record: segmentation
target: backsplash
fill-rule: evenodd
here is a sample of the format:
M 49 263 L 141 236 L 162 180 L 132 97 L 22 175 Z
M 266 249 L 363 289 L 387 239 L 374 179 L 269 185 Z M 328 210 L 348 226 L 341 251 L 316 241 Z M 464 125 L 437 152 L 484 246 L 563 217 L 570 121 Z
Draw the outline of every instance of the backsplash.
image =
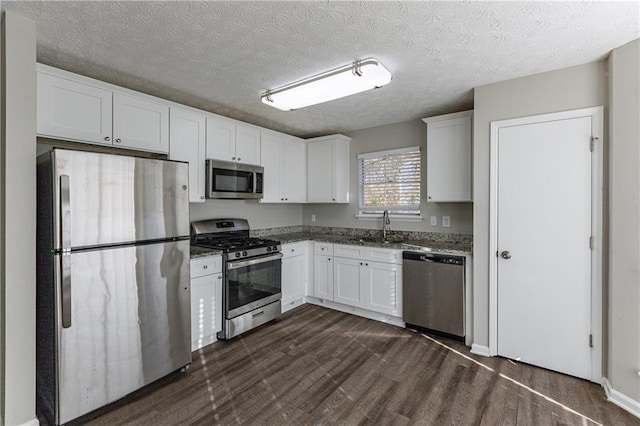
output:
M 301 226 L 294 226 L 259 229 L 255 229 L 250 231 L 252 237 L 264 238 L 272 235 L 296 233 L 323 234 L 337 235 L 364 238 L 376 238 L 382 236 L 382 231 L 378 229 L 351 228 L 333 227 L 309 226 L 303 225 Z M 473 244 L 473 235 L 469 234 L 443 233 L 412 231 L 389 231 L 388 236 L 394 239 L 417 240 L 427 240 L 435 242 L 463 244 Z

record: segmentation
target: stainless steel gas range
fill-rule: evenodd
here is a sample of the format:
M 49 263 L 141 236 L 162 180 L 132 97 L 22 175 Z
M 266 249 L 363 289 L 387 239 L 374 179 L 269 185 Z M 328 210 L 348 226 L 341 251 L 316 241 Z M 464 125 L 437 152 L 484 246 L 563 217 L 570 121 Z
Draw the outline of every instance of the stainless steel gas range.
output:
M 218 333 L 218 338 L 227 340 L 276 318 L 281 314 L 281 260 L 282 256 L 280 242 L 267 239 L 253 238 L 249 237 L 249 223 L 243 219 L 211 219 L 202 221 L 192 222 L 191 227 L 192 244 L 202 247 L 217 249 L 223 251 L 223 271 L 224 275 L 223 292 L 223 312 L 222 331 Z

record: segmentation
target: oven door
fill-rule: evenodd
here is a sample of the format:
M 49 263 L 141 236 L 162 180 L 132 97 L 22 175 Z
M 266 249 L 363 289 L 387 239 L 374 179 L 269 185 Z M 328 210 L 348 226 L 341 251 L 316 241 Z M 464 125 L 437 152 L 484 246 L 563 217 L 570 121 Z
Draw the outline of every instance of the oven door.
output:
M 281 252 L 274 255 L 269 255 L 253 258 L 226 262 L 227 272 L 225 290 L 225 309 L 227 320 L 281 299 Z

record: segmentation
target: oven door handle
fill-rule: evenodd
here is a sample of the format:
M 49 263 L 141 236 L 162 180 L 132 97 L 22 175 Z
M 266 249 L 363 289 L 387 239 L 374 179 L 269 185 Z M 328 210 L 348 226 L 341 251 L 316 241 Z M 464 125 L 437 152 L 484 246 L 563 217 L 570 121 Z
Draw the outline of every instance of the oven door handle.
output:
M 251 259 L 246 260 L 234 261 L 230 261 L 226 263 L 227 267 L 227 270 L 231 270 L 258 264 L 272 261 L 281 259 L 283 256 L 282 252 L 277 254 Z

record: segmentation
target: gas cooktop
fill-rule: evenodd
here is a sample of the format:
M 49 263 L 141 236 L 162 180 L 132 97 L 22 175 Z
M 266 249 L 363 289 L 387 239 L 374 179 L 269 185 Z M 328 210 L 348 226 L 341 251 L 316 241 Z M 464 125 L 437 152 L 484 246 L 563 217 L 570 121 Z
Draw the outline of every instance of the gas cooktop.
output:
M 268 239 L 257 238 L 249 236 L 249 226 L 247 221 L 243 219 L 213 219 L 203 221 L 193 222 L 191 226 L 192 230 L 192 245 L 220 250 L 227 255 L 227 259 L 251 257 L 274 253 L 278 253 L 281 247 L 279 241 Z

